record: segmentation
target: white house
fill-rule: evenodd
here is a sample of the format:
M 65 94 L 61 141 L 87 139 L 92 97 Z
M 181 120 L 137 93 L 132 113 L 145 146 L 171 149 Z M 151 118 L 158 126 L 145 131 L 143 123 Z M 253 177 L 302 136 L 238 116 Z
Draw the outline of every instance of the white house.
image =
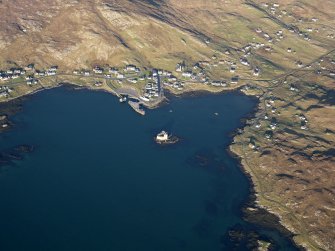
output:
M 190 78 L 192 76 L 192 72 L 188 71 L 184 72 L 183 71 L 182 76 L 185 77 Z

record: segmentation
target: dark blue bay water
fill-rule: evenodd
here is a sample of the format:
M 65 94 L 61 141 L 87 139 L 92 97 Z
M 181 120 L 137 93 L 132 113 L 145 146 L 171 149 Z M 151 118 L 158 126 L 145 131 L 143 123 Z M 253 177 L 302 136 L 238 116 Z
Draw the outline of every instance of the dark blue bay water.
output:
M 16 127 L 10 131 L 0 135 L 0 148 L 5 149 L 22 144 L 36 145 L 36 150 L 12 166 L 2 167 L 0 175 L 0 250 L 100 250 L 127 251 L 193 250 L 229 250 L 220 241 L 227 230 L 237 224 L 252 227 L 241 219 L 240 207 L 247 197 L 249 185 L 248 180 L 239 169 L 237 161 L 228 155 L 226 149 L 232 132 L 241 125 L 241 119 L 253 110 L 256 100 L 236 93 L 172 99 L 170 104 L 149 112 L 143 117 L 137 114 L 110 94 L 85 90 L 73 91 L 66 88 L 59 88 L 38 93 L 24 102 L 23 111 L 13 117 Z M 162 147 L 154 144 L 153 136 L 163 128 L 183 138 L 181 142 L 174 146 Z M 288 240 L 279 235 L 276 231 L 260 230 L 264 236 L 274 239 L 280 250 L 295 250 Z

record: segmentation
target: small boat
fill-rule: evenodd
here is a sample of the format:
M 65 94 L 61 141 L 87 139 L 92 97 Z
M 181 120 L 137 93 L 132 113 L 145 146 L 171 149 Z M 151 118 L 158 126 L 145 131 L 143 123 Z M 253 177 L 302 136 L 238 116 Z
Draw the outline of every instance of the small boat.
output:
M 122 103 L 127 101 L 127 97 L 125 96 L 120 96 L 119 101 Z

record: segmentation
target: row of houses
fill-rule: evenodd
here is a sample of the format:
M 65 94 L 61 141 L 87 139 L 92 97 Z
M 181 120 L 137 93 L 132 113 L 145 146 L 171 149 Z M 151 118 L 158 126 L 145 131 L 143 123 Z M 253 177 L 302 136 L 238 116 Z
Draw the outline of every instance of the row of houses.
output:
M 22 68 L 12 68 L 4 71 L 0 71 L 0 81 L 7 81 L 25 77 L 26 81 L 27 79 L 27 84 L 32 84 L 36 82 L 36 80 L 34 80 L 34 75 L 39 76 L 51 76 L 56 75 L 58 68 L 58 66 L 52 66 L 48 69 L 46 71 L 40 70 L 35 70 L 35 68 L 33 64 L 28 64 L 24 69 Z
M 22 76 L 23 76 L 27 73 L 26 72 L 24 69 L 20 68 L 12 68 L 4 71 L 0 71 L 0 80 L 2 81 L 6 81 L 19 78 Z

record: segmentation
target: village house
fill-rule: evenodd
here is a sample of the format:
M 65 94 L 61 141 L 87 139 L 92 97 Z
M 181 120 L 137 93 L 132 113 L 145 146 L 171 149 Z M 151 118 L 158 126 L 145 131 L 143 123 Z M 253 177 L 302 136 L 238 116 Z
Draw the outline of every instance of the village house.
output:
M 54 71 L 48 70 L 46 73 L 47 76 L 52 76 L 56 75 L 56 72 Z
M 100 81 L 98 81 L 94 83 L 94 86 L 96 87 L 100 87 L 104 84 Z
M 124 74 L 119 73 L 115 76 L 119 79 L 124 79 L 125 78 Z
M 50 71 L 54 71 L 55 73 L 58 69 L 58 66 L 51 66 L 49 70 Z
M 229 83 L 233 84 L 237 84 L 239 80 L 239 76 L 235 76 L 231 78 L 231 82 Z
M 199 63 L 195 63 L 193 67 L 194 70 L 196 70 L 200 68 L 200 64 Z
M 273 136 L 273 132 L 271 131 L 266 131 L 265 135 L 266 139 L 271 139 Z
M 6 97 L 4 98 L 8 97 L 8 95 L 7 91 L 0 91 L 0 98 Z
M 296 65 L 300 68 L 302 68 L 304 66 L 302 62 L 300 60 L 296 62 Z
M 172 74 L 172 72 L 164 70 L 162 73 L 163 76 L 171 76 Z
M 46 73 L 43 71 L 38 71 L 37 70 L 36 75 L 41 76 L 45 76 Z
M 129 64 L 131 65 L 127 65 L 126 64 L 125 71 L 129 72 L 133 72 L 131 71 L 135 72 L 137 69 L 138 68 L 134 65 L 133 65 Z
M 208 61 L 200 61 L 198 62 L 200 66 L 210 66 L 210 62 Z
M 256 149 L 256 146 L 254 142 L 251 142 L 247 145 L 252 149 Z
M 242 65 L 249 66 L 250 65 L 248 61 L 245 57 L 241 57 L 243 58 L 240 58 L 240 61 Z
M 263 32 L 261 28 L 258 28 L 254 31 L 257 33 L 262 33 Z
M 277 126 L 278 125 L 274 122 L 273 121 L 270 125 L 271 130 L 275 130 Z
M 230 68 L 230 72 L 233 73 L 235 73 L 236 69 L 236 67 L 235 66 L 231 66 Z
M 16 79 L 20 77 L 20 74 L 14 74 L 10 77 L 13 79 Z
M 260 72 L 260 69 L 257 67 L 256 67 L 253 72 L 254 77 L 255 76 L 259 76 Z
M 221 81 L 212 81 L 211 84 L 212 86 L 219 87 L 223 86 L 224 83 Z
M 128 79 L 129 82 L 135 84 L 139 81 L 135 78 L 131 78 L 133 79 Z
M 25 69 L 25 70 L 30 71 L 34 70 L 34 64 L 30 64 L 26 66 Z
M 183 72 L 185 67 L 183 63 L 178 63 L 176 66 L 176 71 L 179 72 Z
M 192 76 L 192 72 L 188 71 L 185 72 L 184 73 L 183 71 L 182 76 L 186 78 L 190 78 Z
M 93 68 L 93 72 L 96 74 L 102 74 L 103 73 L 103 69 L 97 66 Z
M 172 75 L 168 77 L 168 81 L 173 82 L 173 81 L 177 81 L 177 78 L 174 76 Z
M 27 81 L 26 84 L 30 86 L 31 85 L 37 84 L 38 82 L 38 80 L 36 79 L 31 79 Z
M 6 81 L 10 79 L 11 78 L 7 75 L 3 75 L 1 80 Z
M 290 91 L 294 91 L 297 92 L 299 90 L 297 88 L 292 85 L 290 87 Z
M 13 72 L 14 74 L 18 74 L 21 75 L 21 69 L 14 69 Z
M 114 74 L 114 75 L 118 74 L 118 69 L 117 69 L 113 67 L 111 68 L 109 68 L 109 73 Z

